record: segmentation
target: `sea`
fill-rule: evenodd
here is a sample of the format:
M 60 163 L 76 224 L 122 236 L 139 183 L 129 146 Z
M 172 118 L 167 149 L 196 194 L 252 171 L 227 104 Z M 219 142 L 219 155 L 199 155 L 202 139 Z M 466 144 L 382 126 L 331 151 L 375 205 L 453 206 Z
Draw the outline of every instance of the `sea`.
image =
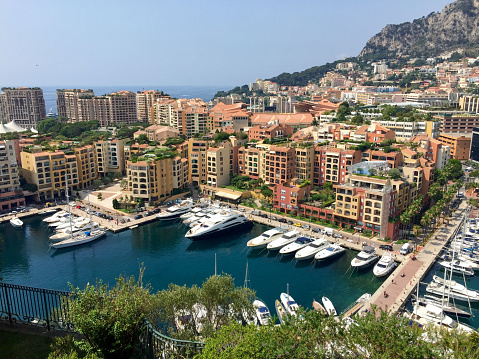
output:
M 102 95 L 124 90 L 134 92 L 148 90 L 155 90 L 162 91 L 174 98 L 200 98 L 207 102 L 211 100 L 218 91 L 227 91 L 235 86 L 160 86 L 156 85 L 150 86 L 100 86 L 96 87 L 88 86 L 79 86 L 63 85 L 61 86 L 40 86 L 43 91 L 46 109 L 47 114 L 52 109 L 54 113 L 57 113 L 56 94 L 56 89 L 70 89 L 74 88 L 83 89 L 92 89 L 96 95 Z
M 189 227 L 178 221 L 168 222 L 155 221 L 117 234 L 108 233 L 106 237 L 81 246 L 56 250 L 49 248 L 49 237 L 53 232 L 41 221 L 46 215 L 36 215 L 25 219 L 23 228 L 14 230 L 8 222 L 0 224 L 0 232 L 3 238 L 3 245 L 0 254 L 0 276 L 5 283 L 68 291 L 69 285 L 82 288 L 88 283 L 94 283 L 98 280 L 111 284 L 120 276 L 138 276 L 141 267 L 145 266 L 144 283 L 150 283 L 155 292 L 167 288 L 170 283 L 190 286 L 194 284 L 200 285 L 209 277 L 215 274 L 227 273 L 234 277 L 236 286 L 246 285 L 256 291 L 257 296 L 265 302 L 274 313 L 274 302 L 282 292 L 288 292 L 302 306 L 311 308 L 313 299 L 320 300 L 324 296 L 330 298 L 339 313 L 365 293 L 374 293 L 383 281 L 373 275 L 372 268 L 353 272 L 349 264 L 358 252 L 349 250 L 340 257 L 315 265 L 311 260 L 296 261 L 293 256 L 280 257 L 277 252 L 252 251 L 245 246 L 248 240 L 257 236 L 270 227 L 256 223 L 251 229 L 240 231 L 230 231 L 202 241 L 192 241 L 184 237 Z

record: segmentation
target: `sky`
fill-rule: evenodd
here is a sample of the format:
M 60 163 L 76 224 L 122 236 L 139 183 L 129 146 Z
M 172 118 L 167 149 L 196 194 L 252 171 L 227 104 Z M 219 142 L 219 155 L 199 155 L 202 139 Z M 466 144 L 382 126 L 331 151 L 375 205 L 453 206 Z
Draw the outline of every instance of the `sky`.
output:
M 204 86 L 233 86 L 247 84 L 258 78 L 269 78 L 285 72 L 300 71 L 345 57 L 358 55 L 368 40 L 388 24 L 397 24 L 425 16 L 434 11 L 439 11 L 453 0 L 274 0 L 202 0 L 127 0 L 81 0 L 0 0 L 0 87 L 68 85 L 72 86 L 151 85 Z

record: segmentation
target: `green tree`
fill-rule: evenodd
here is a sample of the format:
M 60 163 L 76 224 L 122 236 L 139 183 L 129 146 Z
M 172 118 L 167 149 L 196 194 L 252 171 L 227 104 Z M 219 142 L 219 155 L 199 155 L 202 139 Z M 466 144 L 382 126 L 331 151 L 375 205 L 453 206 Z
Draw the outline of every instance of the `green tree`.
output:
M 102 185 L 102 181 L 100 179 L 96 179 L 93 181 L 93 185 L 94 187 L 98 187 Z
M 118 201 L 116 198 L 112 200 L 112 205 L 114 209 L 118 209 L 120 206 Z
M 395 179 L 399 179 L 401 177 L 401 173 L 400 173 L 399 169 L 395 168 L 393 168 L 389 170 L 388 174 L 390 178 Z
M 136 141 L 140 144 L 148 144 L 149 142 L 148 136 L 145 134 L 140 134 L 136 139 Z
M 135 280 L 133 276 L 126 278 L 120 276 L 112 288 L 100 281 L 93 285 L 88 284 L 84 289 L 75 288 L 70 284 L 73 300 L 69 310 L 76 329 L 86 338 L 80 341 L 80 346 L 90 353 L 99 354 L 106 359 L 113 358 L 127 359 L 132 358 L 141 333 L 145 324 L 145 319 L 149 319 L 151 323 L 156 323 L 157 317 L 155 309 L 158 305 L 156 297 L 150 294 L 150 287 L 142 284 L 143 269 L 141 269 L 139 279 Z

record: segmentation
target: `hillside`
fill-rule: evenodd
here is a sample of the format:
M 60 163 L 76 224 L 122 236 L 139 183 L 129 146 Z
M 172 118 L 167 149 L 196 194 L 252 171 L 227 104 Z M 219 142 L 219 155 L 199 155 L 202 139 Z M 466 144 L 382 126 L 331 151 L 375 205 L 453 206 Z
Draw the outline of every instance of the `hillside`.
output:
M 479 48 L 479 24 L 477 20 L 479 13 L 479 0 L 458 0 L 446 6 L 439 14 L 434 12 L 425 17 L 397 25 L 388 25 L 379 33 L 371 38 L 359 55 L 377 59 L 402 56 L 425 57 L 433 57 L 459 50 L 459 51 L 475 49 Z

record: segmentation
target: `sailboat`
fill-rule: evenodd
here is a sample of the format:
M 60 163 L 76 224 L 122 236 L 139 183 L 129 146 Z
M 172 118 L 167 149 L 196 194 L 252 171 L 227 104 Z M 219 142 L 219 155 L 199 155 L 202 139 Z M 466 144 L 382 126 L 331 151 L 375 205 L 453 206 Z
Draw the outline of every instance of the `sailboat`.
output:
M 70 237 L 66 239 L 51 245 L 54 249 L 66 248 L 79 245 L 88 243 L 93 241 L 105 235 L 106 235 L 106 231 L 100 228 L 94 229 L 91 224 L 91 212 L 89 209 L 89 218 L 90 226 L 89 231 L 86 231 L 82 234 L 74 236 L 73 233 L 73 228 L 70 215 Z M 66 190 L 67 204 L 69 215 L 70 213 L 70 209 L 68 189 L 68 185 L 67 180 L 65 174 Z M 88 206 L 90 210 L 89 194 L 88 197 Z

